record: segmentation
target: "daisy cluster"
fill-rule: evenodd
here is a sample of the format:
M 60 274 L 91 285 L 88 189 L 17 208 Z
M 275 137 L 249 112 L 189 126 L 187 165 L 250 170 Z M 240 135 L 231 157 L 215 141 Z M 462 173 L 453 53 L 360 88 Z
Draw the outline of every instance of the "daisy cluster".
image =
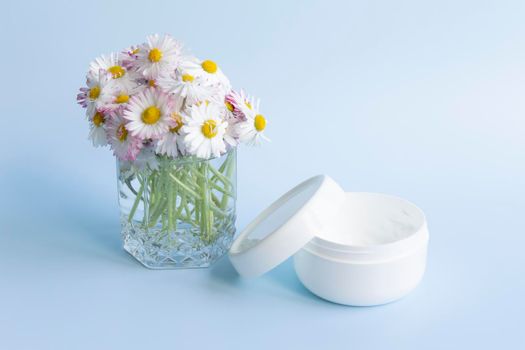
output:
M 150 35 L 145 43 L 126 50 L 97 58 L 90 64 L 85 87 L 81 88 L 77 98 L 78 103 L 85 108 L 90 127 L 89 137 L 96 147 L 109 145 L 120 161 L 141 162 L 157 155 L 172 157 L 194 156 L 207 159 L 220 156 L 240 143 L 257 144 L 263 139 L 267 121 L 259 110 L 259 101 L 241 91 L 233 90 L 229 81 L 215 61 L 202 60 L 184 53 L 181 44 L 168 35 Z

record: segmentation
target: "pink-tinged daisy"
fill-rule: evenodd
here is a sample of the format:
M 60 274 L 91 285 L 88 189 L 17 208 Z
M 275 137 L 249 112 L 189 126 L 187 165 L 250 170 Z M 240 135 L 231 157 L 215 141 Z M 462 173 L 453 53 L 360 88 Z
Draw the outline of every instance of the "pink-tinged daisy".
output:
M 102 112 L 97 110 L 90 119 L 90 127 L 89 138 L 92 142 L 93 146 L 98 147 L 106 146 L 108 143 L 107 139 L 106 122 L 106 117 Z
M 184 140 L 181 134 L 181 129 L 183 126 L 183 119 L 182 115 L 174 111 L 171 116 L 172 118 L 172 123 L 169 132 L 165 133 L 157 142 L 156 153 L 160 155 L 166 155 L 175 158 L 180 154 L 184 154 Z
M 224 99 L 224 103 L 226 107 L 228 115 L 235 118 L 239 120 L 246 120 L 245 109 L 247 108 L 251 108 L 252 104 L 249 99 L 246 95 L 243 90 L 239 92 L 232 90 L 226 94 Z
M 235 125 L 236 133 L 240 141 L 249 145 L 259 145 L 263 140 L 270 141 L 264 134 L 266 128 L 267 122 L 266 118 L 261 114 L 259 112 L 259 101 L 257 101 L 256 105 L 251 105 L 251 108 L 248 108 L 245 110 L 246 120 Z
M 253 114 L 254 110 L 254 105 L 257 104 L 256 109 L 258 109 L 259 101 L 255 101 L 255 99 L 246 94 L 244 90 L 240 90 L 239 93 L 232 91 L 232 96 L 236 103 L 235 107 L 239 113 L 237 114 L 241 119 L 245 120 L 249 115 Z
M 201 60 L 194 58 L 187 58 L 181 62 L 180 66 L 182 71 L 189 75 L 202 77 L 207 85 L 211 85 L 216 87 L 225 93 L 231 90 L 231 85 L 228 79 L 219 67 L 214 61 L 210 60 Z
M 141 139 L 132 135 L 131 134 L 126 127 L 126 120 L 121 117 L 119 113 L 112 113 L 108 123 L 107 132 L 108 130 L 108 141 L 115 155 L 122 161 L 134 161 L 142 148 L 143 144 Z
M 137 55 L 140 49 L 139 46 L 131 46 L 123 51 L 122 54 L 122 60 L 123 66 L 128 70 L 132 70 L 135 65 L 137 58 L 138 60 L 138 55 Z
M 103 109 L 109 112 L 119 109 L 124 110 L 127 106 L 132 96 L 140 92 L 143 87 L 138 85 L 134 87 L 129 87 L 113 86 L 112 88 L 108 89 L 109 91 L 104 97 L 102 101 L 103 105 Z
M 109 73 L 111 77 L 111 85 L 115 85 L 124 88 L 133 88 L 136 84 L 136 75 L 132 72 L 127 69 L 124 61 L 125 57 L 121 54 L 113 53 L 109 55 L 103 55 L 97 58 L 90 64 L 88 76 L 93 76 L 102 69 Z
M 171 125 L 171 114 L 173 110 L 175 102 L 170 96 L 159 90 L 154 88 L 148 88 L 132 97 L 128 104 L 123 116 L 128 121 L 127 128 L 133 136 L 136 136 L 142 139 L 159 139 L 164 133 L 168 132 Z
M 176 41 L 169 35 L 160 36 L 156 34 L 147 37 L 147 42 L 141 45 L 136 52 L 136 56 L 137 58 L 134 63 L 134 68 L 147 79 L 156 79 L 160 76 L 162 72 L 174 69 L 179 63 L 181 56 L 182 48 L 181 44 Z
M 236 147 L 239 143 L 239 136 L 237 130 L 237 124 L 241 122 L 246 119 L 245 115 L 241 112 L 238 106 L 240 100 L 238 98 L 239 94 L 234 91 L 232 91 L 223 97 L 222 101 L 216 102 L 220 105 L 225 105 L 222 109 L 224 112 L 224 118 L 228 124 L 224 138 L 225 141 L 229 147 Z
M 202 103 L 194 105 L 191 109 L 191 113 L 183 119 L 184 124 L 182 131 L 187 152 L 200 158 L 207 159 L 214 157 L 218 157 L 226 151 L 226 145 L 223 138 L 225 134 L 228 124 L 221 117 L 220 108 L 214 104 L 208 103 Z
M 211 99 L 216 92 L 213 87 L 204 85 L 204 81 L 202 77 L 198 76 L 194 76 L 190 74 L 182 72 L 178 69 L 177 70 L 173 70 L 167 74 L 163 75 L 157 79 L 157 85 L 164 91 L 168 93 L 173 94 L 182 98 L 186 98 L 186 104 L 191 105 L 198 101 L 203 101 Z
M 94 115 L 96 109 L 102 105 L 107 95 L 108 91 L 108 83 L 111 78 L 110 77 L 105 70 L 99 70 L 99 72 L 95 74 L 89 74 L 86 83 L 87 87 L 80 88 L 80 92 L 77 96 L 77 102 L 83 107 L 87 109 L 87 115 L 90 116 Z

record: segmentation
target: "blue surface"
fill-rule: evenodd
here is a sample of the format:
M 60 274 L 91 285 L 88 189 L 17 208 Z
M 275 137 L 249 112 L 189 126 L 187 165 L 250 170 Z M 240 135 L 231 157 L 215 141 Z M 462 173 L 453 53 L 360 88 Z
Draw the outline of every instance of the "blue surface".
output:
M 525 349 L 525 223 L 525 3 L 521 1 L 407 1 L 258 3 L 197 1 L 125 2 L 10 1 L 2 5 L 1 41 L 2 99 L 0 150 L 0 349 L 146 349 L 167 348 L 400 349 Z M 108 150 L 93 149 L 87 140 L 88 126 L 74 100 L 88 64 L 93 57 L 140 41 L 151 32 L 169 32 L 186 43 L 199 56 L 217 60 L 234 83 L 261 97 L 272 143 L 258 149 L 241 149 L 239 157 L 239 226 L 243 226 L 275 198 L 304 177 L 327 172 L 349 190 L 383 192 L 404 197 L 418 204 L 427 213 L 431 235 L 428 269 L 422 284 L 407 298 L 385 306 L 369 308 L 342 307 L 313 297 L 296 279 L 290 260 L 259 280 L 240 280 L 226 258 L 209 270 L 151 271 L 140 266 L 120 248 L 114 161 Z

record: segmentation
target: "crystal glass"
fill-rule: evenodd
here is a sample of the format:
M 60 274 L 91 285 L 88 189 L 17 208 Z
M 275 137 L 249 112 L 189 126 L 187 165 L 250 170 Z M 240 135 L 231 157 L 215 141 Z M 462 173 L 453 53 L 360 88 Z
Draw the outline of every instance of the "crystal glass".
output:
M 156 156 L 157 164 L 138 170 L 128 163 L 117 161 L 118 186 L 121 221 L 121 229 L 125 250 L 147 267 L 157 269 L 207 267 L 227 252 L 235 235 L 236 171 L 236 150 L 232 149 L 221 157 L 205 160 L 192 157 L 173 158 Z

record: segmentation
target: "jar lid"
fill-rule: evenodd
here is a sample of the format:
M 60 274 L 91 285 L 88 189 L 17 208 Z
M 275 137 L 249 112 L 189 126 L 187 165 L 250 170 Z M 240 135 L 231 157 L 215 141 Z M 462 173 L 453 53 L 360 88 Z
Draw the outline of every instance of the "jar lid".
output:
M 328 223 L 335 217 L 345 200 L 345 191 L 332 179 L 326 175 L 318 175 L 301 183 L 283 195 L 260 214 L 244 229 L 233 243 L 229 253 L 230 260 L 239 274 L 245 277 L 254 277 L 262 275 L 275 267 L 293 255 L 309 242 Z

